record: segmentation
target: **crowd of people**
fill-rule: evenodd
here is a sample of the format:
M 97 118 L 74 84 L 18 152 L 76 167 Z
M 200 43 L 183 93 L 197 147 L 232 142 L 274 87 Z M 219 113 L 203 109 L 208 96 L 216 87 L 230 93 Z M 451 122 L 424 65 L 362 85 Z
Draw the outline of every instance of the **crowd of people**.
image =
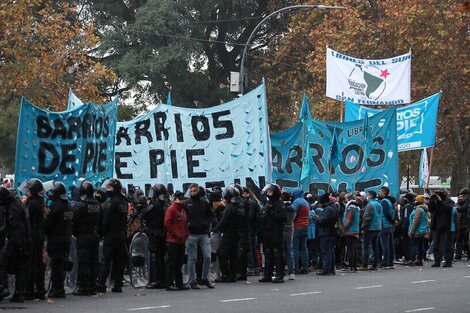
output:
M 15 293 L 8 299 L 12 302 L 22 302 L 28 299 L 65 298 L 64 282 L 66 273 L 70 268 L 68 254 L 72 236 L 77 237 L 78 283 L 73 295 L 84 296 L 108 292 L 122 292 L 125 271 L 129 264 L 128 251 L 130 241 L 137 232 L 144 232 L 149 239 L 150 266 L 148 289 L 165 288 L 172 291 L 215 287 L 214 283 L 231 283 L 260 275 L 259 282 L 283 283 L 284 279 L 295 280 L 296 276 L 314 271 L 321 276 L 335 275 L 338 270 L 349 272 L 393 269 L 398 262 L 410 266 L 423 266 L 423 261 L 433 258 L 432 267 L 451 267 L 454 260 L 469 257 L 470 201 L 470 190 L 462 189 L 455 204 L 445 192 L 420 195 L 407 193 L 396 199 L 391 196 L 388 187 L 383 186 L 379 192 L 325 193 L 317 197 L 298 188 L 287 192 L 275 184 L 268 184 L 257 194 L 248 188 L 233 184 L 223 189 L 218 187 L 207 190 L 196 184 L 191 184 L 185 194 L 180 191 L 170 192 L 164 184 L 155 184 L 146 196 L 141 189 L 134 189 L 131 195 L 126 195 L 120 180 L 108 179 L 97 189 L 89 180 L 81 180 L 69 201 L 65 184 L 55 181 L 43 183 L 37 179 L 30 179 L 17 188 L 24 196 L 5 186 L 0 186 L 0 301 L 9 295 L 7 275 L 15 275 Z M 46 294 L 43 254 L 45 243 L 51 262 L 51 291 Z M 103 261 L 99 262 L 99 246 L 102 239 Z M 216 276 L 215 281 L 209 276 L 212 263 Z M 113 286 L 107 286 L 110 274 Z M 183 273 L 190 279 L 183 279 Z

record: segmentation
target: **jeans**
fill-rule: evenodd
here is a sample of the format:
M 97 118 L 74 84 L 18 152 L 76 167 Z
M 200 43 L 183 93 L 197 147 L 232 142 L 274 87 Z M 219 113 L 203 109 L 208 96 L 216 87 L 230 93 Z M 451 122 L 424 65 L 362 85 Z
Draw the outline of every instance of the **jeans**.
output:
M 290 235 L 292 235 L 288 238 L 284 238 L 284 252 L 285 260 L 288 270 L 288 274 L 294 274 L 295 269 L 294 266 L 294 262 L 293 243 L 293 234 L 295 234 L 291 232 Z
M 424 245 L 424 237 L 413 237 L 415 238 L 411 238 L 410 260 L 410 261 L 414 261 L 416 256 L 417 256 L 417 260 L 418 262 L 422 262 L 424 257 L 425 252 Z
M 345 238 L 347 250 L 348 262 L 349 268 L 352 270 L 356 270 L 357 266 L 357 252 L 356 243 L 358 240 L 358 238 L 352 235 L 347 235 L 343 238 Z
M 308 268 L 309 262 L 309 258 L 307 246 L 308 228 L 294 228 L 293 244 L 293 248 L 294 262 L 295 268 L 297 271 L 299 264 L 299 256 L 301 259 L 303 269 L 304 268 Z
M 365 231 L 363 240 L 362 262 L 363 267 L 367 267 L 370 254 L 370 246 L 372 243 L 373 257 L 373 267 L 376 268 L 378 264 L 379 258 L 378 238 L 379 236 L 380 231 Z
M 323 264 L 323 272 L 326 273 L 334 273 L 335 265 L 335 253 L 334 246 L 336 239 L 336 235 L 332 235 L 328 236 L 323 236 L 319 238 L 320 240 L 320 248 Z
M 203 264 L 202 279 L 207 280 L 209 276 L 209 270 L 211 259 L 211 250 L 209 236 L 208 234 L 190 234 L 190 235 L 187 241 L 187 248 L 189 283 L 193 284 L 197 283 L 196 272 L 196 266 L 198 246 L 201 248 L 203 256 Z
M 380 237 L 381 245 L 382 247 L 384 260 L 383 261 L 383 266 L 393 266 L 394 252 L 393 254 L 394 249 L 393 240 L 394 231 L 394 227 L 388 227 L 390 228 L 385 228 L 381 230 Z

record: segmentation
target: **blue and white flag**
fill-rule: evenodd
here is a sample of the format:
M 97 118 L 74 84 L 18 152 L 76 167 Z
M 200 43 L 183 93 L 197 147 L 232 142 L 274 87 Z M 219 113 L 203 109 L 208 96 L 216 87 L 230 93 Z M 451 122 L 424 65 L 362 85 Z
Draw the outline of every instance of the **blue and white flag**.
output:
M 299 187 L 313 194 L 321 194 L 330 190 L 338 191 L 371 190 L 379 191 L 381 186 L 388 186 L 394 196 L 398 196 L 399 191 L 398 158 L 396 136 L 396 106 L 372 116 L 368 120 L 370 141 L 374 144 L 366 156 L 363 146 L 364 142 L 363 133 L 364 121 L 360 120 L 344 123 L 319 121 L 315 120 L 310 121 L 305 139 L 303 123 L 299 123 L 291 128 L 279 133 L 271 135 L 272 151 L 273 180 L 286 190 Z M 328 168 L 330 163 L 336 165 L 333 169 Z M 337 139 L 333 140 L 336 134 Z
M 429 173 L 428 160 L 426 148 L 424 148 L 421 153 L 420 161 L 419 174 L 419 187 L 424 189 L 427 184 L 429 176 Z
M 360 104 L 375 105 L 381 105 L 385 104 L 390 105 L 403 104 L 411 102 L 410 94 L 411 80 L 411 52 L 403 55 L 387 59 L 374 60 L 360 59 L 342 54 L 327 47 L 327 75 L 326 96 L 341 101 L 345 100 Z
M 80 106 L 84 105 L 84 103 L 73 93 L 72 89 L 69 89 L 68 99 L 67 106 L 68 110 L 72 110 Z
M 114 149 L 114 139 L 116 134 L 117 104 L 117 98 L 104 105 L 85 104 L 73 110 L 58 112 L 47 111 L 33 105 L 22 97 L 18 128 L 15 171 L 15 180 L 18 184 L 30 178 L 37 178 L 43 181 L 58 180 L 70 187 L 76 184 L 79 178 L 85 178 L 95 183 L 99 183 L 105 178 L 112 177 L 113 173 Z
M 230 102 L 204 109 L 192 109 L 161 104 L 149 112 L 131 121 L 118 123 L 116 138 L 115 169 L 114 177 L 120 179 L 125 186 L 131 184 L 147 190 L 156 183 L 173 184 L 174 190 L 184 190 L 192 183 L 197 183 L 207 188 L 215 186 L 225 186 L 235 182 L 250 186 L 254 185 L 261 187 L 271 180 L 270 146 L 265 88 L 263 83 L 251 92 Z
M 437 117 L 441 92 L 409 105 L 397 109 L 397 135 L 398 151 L 416 150 L 434 146 L 435 144 Z M 363 119 L 367 114 L 369 117 L 382 111 L 383 110 L 369 108 L 347 101 L 345 102 L 345 121 L 351 121 Z

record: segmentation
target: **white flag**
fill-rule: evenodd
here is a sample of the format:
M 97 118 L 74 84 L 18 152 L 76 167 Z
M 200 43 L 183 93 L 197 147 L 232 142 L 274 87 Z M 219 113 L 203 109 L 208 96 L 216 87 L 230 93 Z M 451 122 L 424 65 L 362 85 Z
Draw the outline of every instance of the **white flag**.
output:
M 427 155 L 426 149 L 425 147 L 422 151 L 420 161 L 419 180 L 419 186 L 420 188 L 424 188 L 426 186 L 429 176 L 428 160 Z
M 407 103 L 411 102 L 410 94 L 411 80 L 411 52 L 403 55 L 387 59 L 377 60 L 370 60 L 360 59 L 348 56 L 327 48 L 327 77 L 326 96 L 340 101 L 344 99 L 358 104 L 375 105 L 394 105 Z
M 83 105 L 84 103 L 73 93 L 72 89 L 69 89 L 68 106 L 68 110 L 72 110 L 78 107 Z

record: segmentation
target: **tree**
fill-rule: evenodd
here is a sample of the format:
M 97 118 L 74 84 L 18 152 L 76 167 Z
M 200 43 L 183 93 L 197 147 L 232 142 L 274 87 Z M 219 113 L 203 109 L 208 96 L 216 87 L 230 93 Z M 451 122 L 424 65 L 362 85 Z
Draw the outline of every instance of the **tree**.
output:
M 77 19 L 77 6 L 72 4 L 55 4 L 49 0 L 5 0 L 0 3 L 0 56 L 0 104 L 3 108 L 0 114 L 0 143 L 3 147 L 0 151 L 0 160 L 2 165 L 12 170 L 14 166 L 14 157 L 16 133 L 16 123 L 11 122 L 17 120 L 20 98 L 24 96 L 37 105 L 52 110 L 66 110 L 68 89 L 72 88 L 78 96 L 88 101 L 101 102 L 107 99 L 103 95 L 107 86 L 113 83 L 117 79 L 112 71 L 92 59 L 88 52 L 98 44 L 98 39 L 92 26 Z
M 250 33 L 261 19 L 269 13 L 292 2 L 288 0 L 248 0 L 244 1 L 212 0 L 184 0 L 180 1 L 166 0 L 131 0 L 127 1 L 83 0 L 81 2 L 89 16 L 83 17 L 91 19 L 96 23 L 102 41 L 96 52 L 97 58 L 117 73 L 122 83 L 112 94 L 123 92 L 124 97 L 132 91 L 137 103 L 159 102 L 167 97 L 168 85 L 172 87 L 173 104 L 192 106 L 214 105 L 231 99 L 235 96 L 229 93 L 229 77 L 231 71 L 238 71 L 241 53 Z M 274 19 L 257 34 L 251 53 L 268 45 L 269 41 L 284 31 L 286 26 L 282 19 Z
M 293 16 L 290 26 L 290 31 L 275 49 L 269 50 L 265 56 L 273 60 L 274 66 L 267 62 L 262 66 L 265 72 L 281 72 L 281 74 L 268 77 L 268 94 L 277 101 L 271 101 L 271 105 L 278 105 L 273 111 L 280 110 L 287 104 L 300 99 L 299 93 L 304 90 L 315 97 L 314 116 L 324 119 L 332 119 L 339 120 L 340 104 L 336 101 L 325 97 L 326 73 L 326 45 L 346 54 L 366 59 L 377 59 L 386 58 L 412 51 L 412 94 L 413 102 L 442 90 L 434 158 L 433 172 L 445 177 L 452 176 L 451 191 L 454 195 L 461 187 L 468 187 L 470 183 L 470 99 L 465 95 L 469 95 L 470 67 L 470 24 L 468 2 L 454 1 L 421 0 L 355 1 L 350 0 L 342 2 L 349 10 L 328 12 L 314 11 Z M 417 175 L 419 152 L 413 151 L 400 155 L 402 172 L 406 173 L 405 163 L 411 163 Z M 307 61 L 306 70 L 299 70 L 295 67 L 285 68 L 278 63 L 284 62 L 300 64 L 288 59 L 291 55 Z M 273 121 L 271 116 L 271 123 L 288 124 L 286 120 Z M 335 1 L 325 1 L 331 6 Z M 290 121 L 292 126 L 293 117 L 289 117 Z

